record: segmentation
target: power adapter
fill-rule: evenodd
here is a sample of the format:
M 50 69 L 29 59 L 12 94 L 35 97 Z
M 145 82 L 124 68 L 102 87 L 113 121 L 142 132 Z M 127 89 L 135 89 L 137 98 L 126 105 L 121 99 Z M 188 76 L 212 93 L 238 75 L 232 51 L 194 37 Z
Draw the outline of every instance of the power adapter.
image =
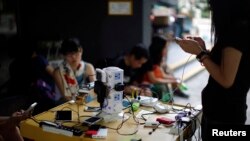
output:
M 153 128 L 158 126 L 159 124 L 159 122 L 157 121 L 146 121 L 144 125 L 144 127 L 153 127 Z
M 158 118 L 155 120 L 162 124 L 171 125 L 176 121 L 173 120 L 165 117 L 162 117 Z

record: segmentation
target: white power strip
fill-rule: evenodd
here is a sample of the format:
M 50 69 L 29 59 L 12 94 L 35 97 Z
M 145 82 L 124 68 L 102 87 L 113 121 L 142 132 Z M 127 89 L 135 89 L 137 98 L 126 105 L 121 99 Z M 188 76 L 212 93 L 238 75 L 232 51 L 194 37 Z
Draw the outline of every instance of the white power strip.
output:
M 65 130 L 50 126 L 44 125 L 42 125 L 43 132 L 44 131 L 58 134 L 62 134 L 67 136 L 71 136 L 69 137 L 73 136 L 73 132 Z
M 92 135 L 92 138 L 102 139 L 106 138 L 108 133 L 108 129 L 104 128 L 100 128 L 97 133 L 96 135 Z

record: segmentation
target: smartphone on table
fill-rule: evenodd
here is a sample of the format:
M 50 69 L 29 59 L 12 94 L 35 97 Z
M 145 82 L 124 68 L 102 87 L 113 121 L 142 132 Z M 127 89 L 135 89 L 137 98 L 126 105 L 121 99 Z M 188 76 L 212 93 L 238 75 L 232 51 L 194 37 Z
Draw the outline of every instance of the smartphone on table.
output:
M 60 111 L 56 111 L 56 114 L 55 119 L 58 121 L 72 121 L 72 111 L 68 110 L 64 110 Z
M 100 117 L 94 116 L 92 117 L 91 117 L 87 119 L 86 118 L 83 122 L 83 124 L 87 124 L 88 126 L 93 125 L 97 123 L 103 119 Z

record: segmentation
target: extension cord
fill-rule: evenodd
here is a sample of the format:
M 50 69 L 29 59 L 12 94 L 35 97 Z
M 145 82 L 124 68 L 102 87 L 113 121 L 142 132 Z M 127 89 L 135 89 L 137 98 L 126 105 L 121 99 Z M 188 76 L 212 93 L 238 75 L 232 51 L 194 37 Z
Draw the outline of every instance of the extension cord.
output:
M 108 129 L 104 128 L 100 128 L 97 132 L 97 134 L 92 135 L 92 138 L 101 139 L 102 139 L 106 138 L 108 133 Z
M 83 131 L 83 130 L 72 127 L 65 126 L 61 125 L 59 126 L 55 126 L 45 123 L 47 124 L 41 124 L 41 126 L 43 130 L 43 131 L 50 132 L 58 134 L 67 135 L 65 136 L 70 136 L 70 137 L 74 135 L 77 136 L 78 136 L 82 135 Z
M 44 125 L 42 125 L 43 132 L 44 131 L 53 133 L 60 134 L 72 137 L 73 136 L 73 132 L 65 130 L 60 129 L 55 127 Z

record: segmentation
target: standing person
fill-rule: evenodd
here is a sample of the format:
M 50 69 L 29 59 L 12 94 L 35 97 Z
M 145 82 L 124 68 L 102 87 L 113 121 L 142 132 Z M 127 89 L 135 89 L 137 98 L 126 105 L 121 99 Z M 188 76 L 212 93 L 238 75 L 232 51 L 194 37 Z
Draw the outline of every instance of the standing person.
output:
M 140 43 L 133 46 L 133 47 L 130 51 L 130 52 L 123 56 L 121 56 L 114 61 L 114 65 L 124 70 L 124 84 L 126 85 L 125 88 L 124 93 L 127 94 L 132 94 L 133 91 L 141 90 L 141 95 L 151 96 L 152 95 L 151 91 L 147 88 L 141 87 L 139 85 L 140 74 L 142 65 L 146 63 L 148 60 L 149 56 L 148 51 L 145 45 Z
M 85 61 L 82 61 L 82 54 L 83 50 L 78 39 L 74 38 L 69 38 L 71 39 L 65 39 L 62 43 L 61 48 L 60 50 L 64 58 L 63 62 L 61 63 L 54 73 L 56 84 L 60 93 L 62 97 L 61 99 L 65 101 L 71 100 L 78 92 L 79 86 L 90 82 L 94 82 L 96 79 L 95 75 L 95 71 L 93 65 Z
M 247 106 L 246 102 L 247 92 L 249 91 L 250 83 L 250 78 L 249 74 L 250 70 L 249 66 L 250 64 L 250 58 L 249 33 L 250 33 L 249 8 L 250 4 L 248 0 L 243 0 L 236 2 L 232 0 L 208 0 L 212 14 L 212 30 L 214 34 L 214 46 L 210 53 L 206 48 L 203 40 L 199 37 L 188 37 L 184 39 L 176 39 L 176 41 L 185 52 L 196 55 L 196 57 L 208 71 L 210 75 L 208 82 L 202 93 L 202 98 L 203 114 L 201 126 L 202 126 L 202 141 L 207 141 L 212 134 L 211 128 L 218 124 L 221 125 L 233 124 L 240 125 L 244 125 L 247 117 L 246 116 Z
M 167 62 L 163 59 L 166 59 L 167 53 L 167 48 L 168 44 L 167 40 L 163 36 L 157 35 L 153 37 L 152 40 L 151 44 L 149 48 L 150 56 L 150 60 L 148 66 L 148 71 L 145 73 L 144 78 L 144 83 L 147 83 L 152 84 L 156 87 L 161 87 L 158 89 L 162 89 L 161 91 L 162 91 L 169 93 L 170 91 L 169 89 L 167 85 L 170 84 L 175 91 L 174 90 L 174 95 L 179 96 L 184 98 L 188 98 L 190 96 L 186 94 L 179 89 L 179 85 L 178 79 L 171 74 L 167 74 L 163 69 L 163 63 Z M 159 91 L 157 97 L 162 98 L 162 94 L 159 94 Z M 163 91 L 163 86 L 168 88 L 165 88 Z M 155 90 L 158 91 L 160 90 Z

